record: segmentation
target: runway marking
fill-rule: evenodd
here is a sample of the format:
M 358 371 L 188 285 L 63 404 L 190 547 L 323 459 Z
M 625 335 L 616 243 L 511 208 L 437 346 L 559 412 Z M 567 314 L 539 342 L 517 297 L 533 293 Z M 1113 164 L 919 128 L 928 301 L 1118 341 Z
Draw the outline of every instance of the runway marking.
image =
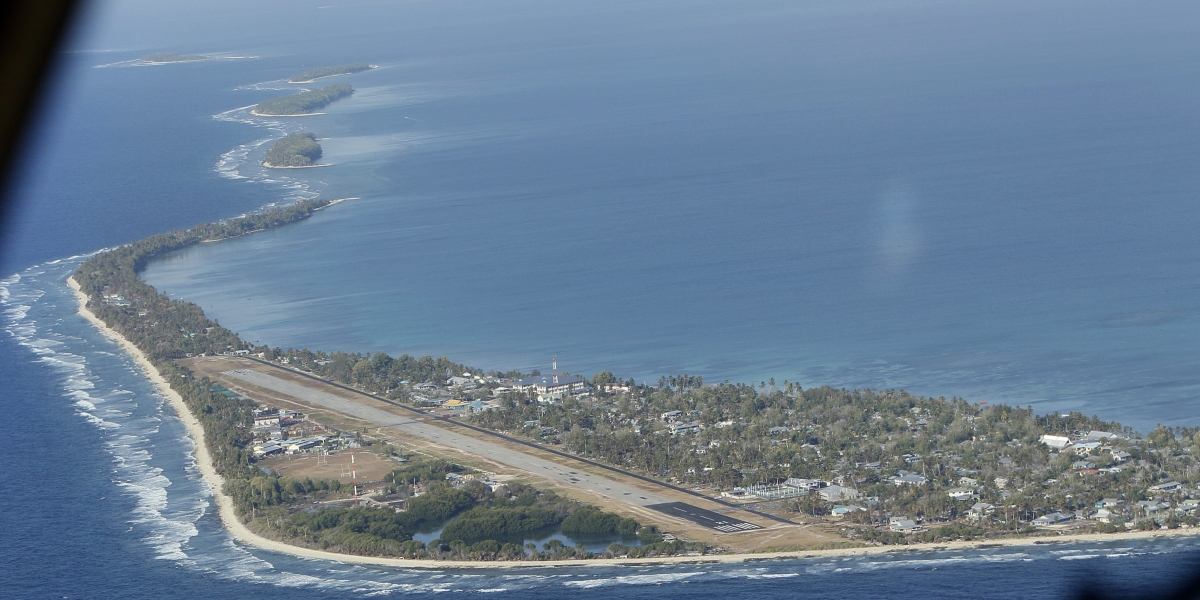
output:
M 712 529 L 726 533 L 734 533 L 762 528 L 758 525 L 743 521 L 712 511 L 681 502 L 671 502 L 650 505 L 646 507 L 674 517 L 681 518 Z

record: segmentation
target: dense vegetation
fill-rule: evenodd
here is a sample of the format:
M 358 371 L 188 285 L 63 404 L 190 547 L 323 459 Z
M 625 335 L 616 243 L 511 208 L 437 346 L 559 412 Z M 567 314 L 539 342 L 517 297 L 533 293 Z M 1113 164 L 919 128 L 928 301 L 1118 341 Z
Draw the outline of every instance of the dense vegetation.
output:
M 255 349 L 270 360 L 285 359 L 290 365 L 332 380 L 394 398 L 408 398 L 407 388 L 410 384 L 427 383 L 443 384 L 449 377 L 466 373 L 483 374 L 481 370 L 450 361 L 447 357 L 434 358 L 427 356 L 417 358 L 406 354 L 395 358 L 381 352 L 370 355 L 356 353 L 274 349 L 260 347 Z
M 370 69 L 370 65 L 363 63 L 353 63 L 344 65 L 325 67 L 308 70 L 293 76 L 287 80 L 291 83 L 306 83 L 321 78 L 354 73 L 364 71 Z
M 586 512 L 591 520 L 620 521 L 633 533 L 642 530 L 651 543 L 662 542 L 654 528 L 643 528 L 636 522 L 570 501 L 553 493 L 518 484 L 511 484 L 501 491 L 493 492 L 476 480 L 455 488 L 434 476 L 421 496 L 409 496 L 400 512 L 390 508 L 359 506 L 333 506 L 301 510 L 279 507 L 263 511 L 255 522 L 265 533 L 311 547 L 344 553 L 419 558 L 503 559 L 588 558 L 591 553 L 576 551 L 562 557 L 547 547 L 543 553 L 522 544 L 526 535 L 554 527 L 575 513 Z M 412 538 L 415 533 L 434 530 L 444 522 L 439 538 L 427 545 Z M 412 470 L 404 473 L 394 473 L 387 478 L 398 481 L 411 481 Z M 436 461 L 425 466 L 435 472 L 448 465 Z
M 575 511 L 562 521 L 562 531 L 569 534 L 573 533 L 592 534 L 614 534 L 631 535 L 637 532 L 639 525 L 637 521 L 602 511 L 593 507 L 586 507 Z
M 156 53 L 143 56 L 141 60 L 150 63 L 159 63 L 182 62 L 205 60 L 211 57 L 203 55 L 180 55 L 175 52 L 165 52 L 161 53 Z
M 322 150 L 313 133 L 292 133 L 278 140 L 266 154 L 264 164 L 269 167 L 293 167 L 312 166 L 322 155 Z
M 354 91 L 349 84 L 341 83 L 327 87 L 272 99 L 259 103 L 253 111 L 257 114 L 271 116 L 283 116 L 307 114 L 324 107 L 337 100 L 351 95 Z

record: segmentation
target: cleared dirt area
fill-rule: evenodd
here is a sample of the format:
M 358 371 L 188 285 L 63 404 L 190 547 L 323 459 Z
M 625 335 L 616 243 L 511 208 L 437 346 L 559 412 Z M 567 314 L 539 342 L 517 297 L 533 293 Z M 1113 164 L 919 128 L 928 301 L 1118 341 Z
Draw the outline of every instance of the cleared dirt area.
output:
M 352 474 L 356 474 L 358 482 L 378 481 L 395 469 L 403 466 L 399 462 L 389 459 L 382 459 L 374 453 L 359 451 L 352 453 L 346 449 L 326 456 L 310 453 L 276 456 L 259 461 L 257 465 L 284 475 L 302 479 L 306 477 L 316 480 L 321 479 L 337 480 L 348 485 L 352 480 Z
M 235 357 L 205 357 L 179 361 L 189 368 L 259 402 L 306 413 L 311 420 L 343 430 L 363 431 L 408 451 L 443 458 L 490 473 L 555 490 L 562 495 L 661 527 L 680 536 L 744 552 L 779 547 L 816 548 L 845 539 L 805 526 L 783 523 L 667 487 L 632 477 L 540 448 L 462 427 L 432 415 L 418 413 L 312 379 L 287 369 Z M 763 527 L 755 530 L 725 534 L 646 507 L 663 501 L 685 503 Z M 324 465 L 329 477 L 340 476 L 342 467 Z M 301 462 L 292 469 L 316 469 L 315 457 L 311 466 Z M 287 463 L 287 458 L 273 458 L 274 464 Z M 287 475 L 285 470 L 264 464 Z

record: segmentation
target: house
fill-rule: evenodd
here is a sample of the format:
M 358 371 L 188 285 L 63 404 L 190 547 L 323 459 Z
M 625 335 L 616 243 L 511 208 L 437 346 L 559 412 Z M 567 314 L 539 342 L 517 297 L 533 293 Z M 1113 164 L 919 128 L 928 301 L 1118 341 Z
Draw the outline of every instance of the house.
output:
M 1006 488 L 1009 482 L 1009 479 L 1001 477 L 994 478 L 994 482 L 997 488 L 1002 489 Z
M 951 489 L 947 492 L 950 498 L 958 500 L 970 499 L 976 497 L 975 489 L 969 488 L 964 488 L 960 487 Z
M 1148 489 L 1148 493 L 1159 493 L 1176 491 L 1182 488 L 1182 484 L 1173 481 L 1169 481 L 1158 485 L 1152 486 Z
M 903 533 L 911 533 L 919 530 L 922 528 L 912 520 L 907 518 L 899 517 L 892 517 L 889 521 L 889 528 L 893 531 Z
M 790 428 L 779 426 L 772 427 L 768 430 L 769 436 L 774 436 L 779 434 L 788 432 Z
M 1131 455 L 1126 452 L 1118 450 L 1113 450 L 1111 453 L 1114 460 L 1120 462 L 1124 462 L 1130 459 Z
M 700 430 L 701 426 L 699 422 L 692 422 L 688 423 L 673 423 L 668 426 L 671 435 L 674 436 L 687 433 L 692 433 Z
M 1034 519 L 1033 524 L 1036 527 L 1043 527 L 1063 523 L 1074 519 L 1074 515 L 1063 514 L 1062 512 L 1054 512 Z
M 1099 449 L 1102 445 L 1101 442 L 1095 441 L 1088 441 L 1086 442 L 1078 442 L 1073 445 L 1075 453 L 1081 456 L 1089 455 L 1091 451 Z
M 1139 510 L 1143 511 L 1147 516 L 1155 514 L 1163 509 L 1168 507 L 1167 505 L 1156 501 L 1138 501 L 1134 506 Z
M 977 520 L 993 513 L 995 508 L 994 505 L 984 502 L 977 502 L 968 510 L 968 516 L 973 519 Z
M 738 487 L 732 490 L 728 491 L 723 491 L 721 494 L 722 497 L 734 499 L 746 499 L 749 495 L 747 491 L 744 488 Z
M 1097 466 L 1095 464 L 1089 461 L 1083 460 L 1079 460 L 1081 461 L 1076 461 L 1072 464 L 1071 468 L 1075 470 L 1082 470 L 1093 469 Z
M 958 481 L 959 485 L 969 487 L 976 487 L 979 485 L 979 481 L 976 479 L 963 476 L 965 477 L 960 477 Z
M 669 421 L 674 420 L 682 416 L 682 411 L 677 410 L 673 410 L 662 413 L 661 418 L 664 421 Z
M 852 512 L 861 511 L 865 511 L 866 509 L 857 505 L 850 505 L 846 506 L 839 506 L 835 507 L 831 510 L 831 514 L 836 518 L 841 518 Z
M 1095 508 L 1110 508 L 1118 506 L 1124 504 L 1124 500 L 1117 498 L 1105 498 L 1093 504 Z
M 585 390 L 587 383 L 583 377 L 576 375 L 552 375 L 548 376 L 535 376 L 519 380 L 513 386 L 515 390 L 522 392 L 535 392 L 540 396 L 558 396 L 574 394 Z
M 923 476 L 914 474 L 906 474 L 890 478 L 890 480 L 893 484 L 898 486 L 907 485 L 923 485 L 927 482 L 927 478 Z
M 1046 435 L 1042 435 L 1039 439 L 1040 442 L 1053 449 L 1064 449 L 1070 446 L 1071 442 L 1069 438 L 1064 436 Z
M 1098 521 L 1104 523 L 1111 523 L 1119 517 L 1118 514 L 1106 508 L 1102 508 L 1095 513 L 1094 518 Z
M 468 375 L 460 376 L 449 377 L 448 384 L 453 387 L 474 387 L 476 383 L 474 378 Z
M 821 488 L 818 492 L 820 497 L 827 501 L 839 501 L 856 499 L 859 497 L 859 493 L 856 489 L 852 488 L 835 485 L 831 485 Z

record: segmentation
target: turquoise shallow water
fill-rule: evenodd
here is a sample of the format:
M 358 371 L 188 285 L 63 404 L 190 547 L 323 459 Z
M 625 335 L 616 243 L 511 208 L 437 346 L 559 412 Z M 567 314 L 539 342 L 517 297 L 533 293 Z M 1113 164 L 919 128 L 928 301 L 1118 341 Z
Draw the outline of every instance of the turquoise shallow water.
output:
M 224 244 L 189 249 L 148 268 L 147 279 L 173 296 L 189 298 L 248 338 L 278 346 L 442 355 L 487 368 L 545 368 L 554 354 L 565 369 L 587 374 L 603 369 L 644 380 L 681 372 L 753 382 L 769 378 L 850 387 L 904 387 L 920 393 L 1036 405 L 1043 410 L 1083 410 L 1146 428 L 1160 422 L 1198 425 L 1196 370 L 1200 339 L 1196 141 L 1197 39 L 1162 13 L 1147 15 L 1118 7 L 1083 15 L 1069 7 L 930 5 L 904 9 L 809 7 L 763 2 L 750 9 L 728 5 L 580 8 L 520 5 L 538 18 L 469 22 L 440 42 L 454 50 L 414 57 L 376 46 L 369 57 L 384 68 L 346 78 L 360 91 L 315 117 L 271 121 L 223 111 L 219 120 L 243 126 L 246 140 L 267 140 L 273 132 L 308 127 L 323 137 L 329 168 L 280 174 L 255 166 L 264 146 L 228 154 L 220 169 L 288 194 L 362 197 L 296 226 Z M 251 89 L 232 108 L 262 96 Z

